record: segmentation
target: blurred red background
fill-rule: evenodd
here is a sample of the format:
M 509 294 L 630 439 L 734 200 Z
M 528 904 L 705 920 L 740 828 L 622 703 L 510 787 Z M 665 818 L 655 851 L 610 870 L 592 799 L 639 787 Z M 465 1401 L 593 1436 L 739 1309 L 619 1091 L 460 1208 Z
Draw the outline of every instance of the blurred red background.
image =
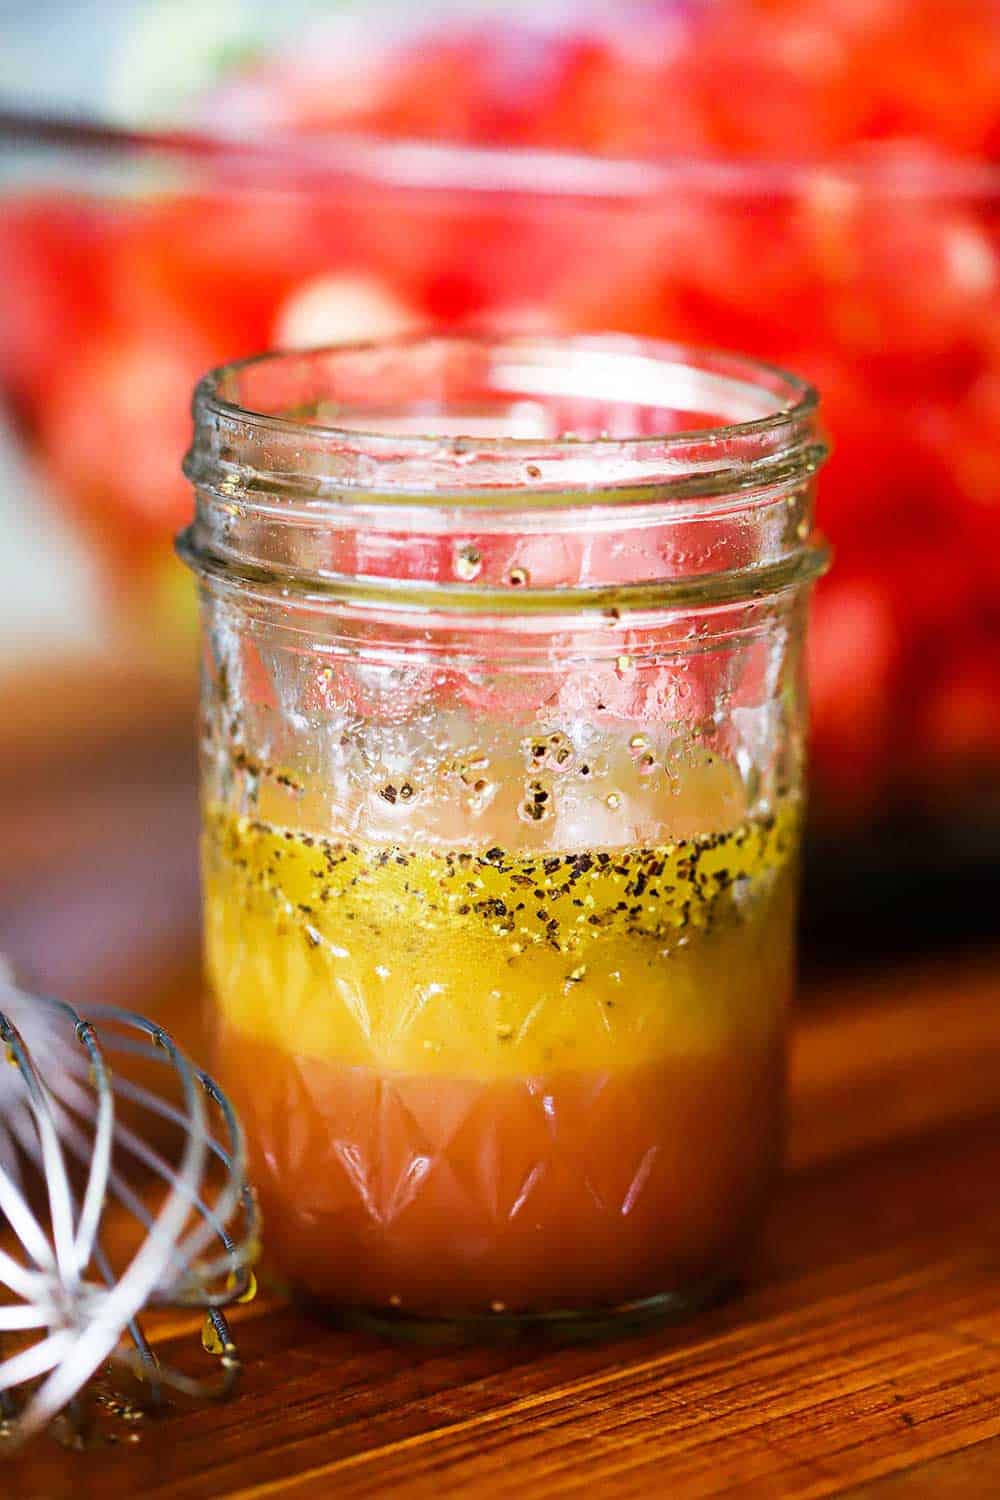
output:
M 425 326 L 626 330 L 739 349 L 785 364 L 819 384 L 835 453 L 821 484 L 820 522 L 836 547 L 836 567 L 817 593 L 812 634 L 815 815 L 834 847 L 840 830 L 897 829 L 879 878 L 922 871 L 939 888 L 960 849 L 991 861 L 1000 843 L 1000 299 L 1000 7 L 993 1 L 905 0 L 655 0 L 648 4 L 566 6 L 546 20 L 518 9 L 446 11 L 418 23 L 380 12 L 325 15 L 201 74 L 156 122 L 135 118 L 129 130 L 6 115 L 0 247 L 0 380 L 19 441 L 100 562 L 111 654 L 191 678 L 193 599 L 169 549 L 191 506 L 180 470 L 193 380 L 211 364 L 271 345 L 375 337 Z M 850 860 L 843 889 L 854 900 Z

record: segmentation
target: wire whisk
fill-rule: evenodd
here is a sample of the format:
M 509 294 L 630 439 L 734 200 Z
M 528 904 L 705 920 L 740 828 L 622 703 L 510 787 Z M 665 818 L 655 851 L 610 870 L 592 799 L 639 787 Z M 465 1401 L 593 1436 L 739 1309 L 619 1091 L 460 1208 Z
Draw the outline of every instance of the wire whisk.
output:
M 243 1133 L 232 1108 L 213 1078 L 190 1062 L 164 1028 L 129 1011 L 102 1004 L 82 1015 L 64 1001 L 27 996 L 8 981 L 0 965 L 0 1433 L 15 1446 L 66 1409 L 76 1428 L 85 1422 L 80 1392 L 107 1360 L 125 1360 L 155 1404 L 167 1387 L 194 1396 L 223 1395 L 238 1377 L 239 1361 L 222 1307 L 253 1295 L 259 1228 L 256 1203 L 246 1175 Z M 142 1310 L 159 1306 L 205 1308 L 203 1343 L 220 1364 L 209 1380 L 195 1379 L 159 1361 L 138 1322 Z

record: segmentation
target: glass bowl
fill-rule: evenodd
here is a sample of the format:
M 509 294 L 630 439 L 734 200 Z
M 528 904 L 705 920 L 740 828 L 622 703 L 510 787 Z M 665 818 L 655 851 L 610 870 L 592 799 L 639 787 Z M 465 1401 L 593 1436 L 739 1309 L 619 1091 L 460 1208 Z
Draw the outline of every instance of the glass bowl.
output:
M 94 541 L 123 641 L 164 657 L 194 638 L 192 595 L 169 547 L 191 504 L 179 465 L 190 435 L 189 390 L 202 369 L 265 348 L 377 337 L 434 328 L 545 332 L 612 330 L 734 349 L 799 370 L 819 387 L 834 453 L 820 492 L 819 522 L 834 544 L 837 566 L 817 591 L 811 646 L 815 806 L 820 821 L 858 826 L 922 808 L 948 820 L 993 801 L 1000 758 L 1000 331 L 1000 166 L 970 154 L 982 144 L 949 125 L 943 146 L 889 140 L 837 157 L 806 110 L 794 141 L 812 160 L 713 153 L 628 156 L 626 131 L 612 155 L 545 148 L 542 124 L 501 147 L 404 135 L 407 129 L 459 135 L 470 122 L 399 110 L 384 128 L 330 131 L 251 106 L 236 85 L 216 92 L 210 129 L 156 133 L 20 113 L 0 116 L 3 210 L 0 226 L 0 386 L 21 437 L 62 503 Z M 898 84 L 926 113 L 935 105 L 914 71 Z M 533 119 L 545 115 L 557 91 L 537 83 Z M 437 100 L 430 50 L 419 97 Z M 767 123 L 754 117 L 761 152 L 775 144 Z M 794 98 L 784 96 L 781 131 L 796 119 Z

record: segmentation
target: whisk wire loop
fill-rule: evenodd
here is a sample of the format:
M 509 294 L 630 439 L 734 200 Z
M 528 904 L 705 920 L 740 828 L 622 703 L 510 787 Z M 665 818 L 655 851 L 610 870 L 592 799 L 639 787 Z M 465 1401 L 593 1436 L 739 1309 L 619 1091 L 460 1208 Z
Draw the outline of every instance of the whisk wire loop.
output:
M 219 1395 L 231 1390 L 240 1366 L 223 1308 L 251 1290 L 259 1227 L 255 1198 L 247 1180 L 243 1133 L 234 1111 L 216 1081 L 190 1061 L 165 1028 L 129 1010 L 105 1005 L 91 1007 L 85 1017 L 65 1001 L 27 996 L 6 979 L 0 967 L 0 1039 L 10 1067 L 0 1069 L 0 1338 L 11 1350 L 0 1348 L 0 1431 L 15 1443 L 37 1431 L 64 1409 L 79 1412 L 78 1394 L 108 1358 L 121 1358 L 140 1376 L 154 1401 L 165 1385 L 191 1395 Z M 206 1308 L 213 1336 L 205 1344 L 219 1354 L 220 1376 L 207 1382 L 160 1363 L 142 1331 L 138 1316 L 149 1306 Z M 111 1254 L 111 1221 L 129 1231 L 116 1237 L 130 1248 Z

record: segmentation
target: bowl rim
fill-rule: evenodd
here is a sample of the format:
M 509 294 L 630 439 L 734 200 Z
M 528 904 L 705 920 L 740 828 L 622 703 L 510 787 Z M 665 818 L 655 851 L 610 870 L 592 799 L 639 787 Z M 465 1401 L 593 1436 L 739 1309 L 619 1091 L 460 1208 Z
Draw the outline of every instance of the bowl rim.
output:
M 918 143 L 887 143 L 887 148 L 828 157 L 775 159 L 672 155 L 620 158 L 551 147 L 499 146 L 347 131 L 305 136 L 283 131 L 265 137 L 238 133 L 128 128 L 94 117 L 6 107 L 0 99 L 0 147 L 86 153 L 98 157 L 150 157 L 225 168 L 226 181 L 239 186 L 241 179 L 298 189 L 330 181 L 354 180 L 397 190 L 451 192 L 493 196 L 515 193 L 523 197 L 630 201 L 652 199 L 682 187 L 721 197 L 741 194 L 766 198 L 794 194 L 818 182 L 900 199 L 957 198 L 984 200 L 1000 197 L 1000 162 L 944 154 Z

